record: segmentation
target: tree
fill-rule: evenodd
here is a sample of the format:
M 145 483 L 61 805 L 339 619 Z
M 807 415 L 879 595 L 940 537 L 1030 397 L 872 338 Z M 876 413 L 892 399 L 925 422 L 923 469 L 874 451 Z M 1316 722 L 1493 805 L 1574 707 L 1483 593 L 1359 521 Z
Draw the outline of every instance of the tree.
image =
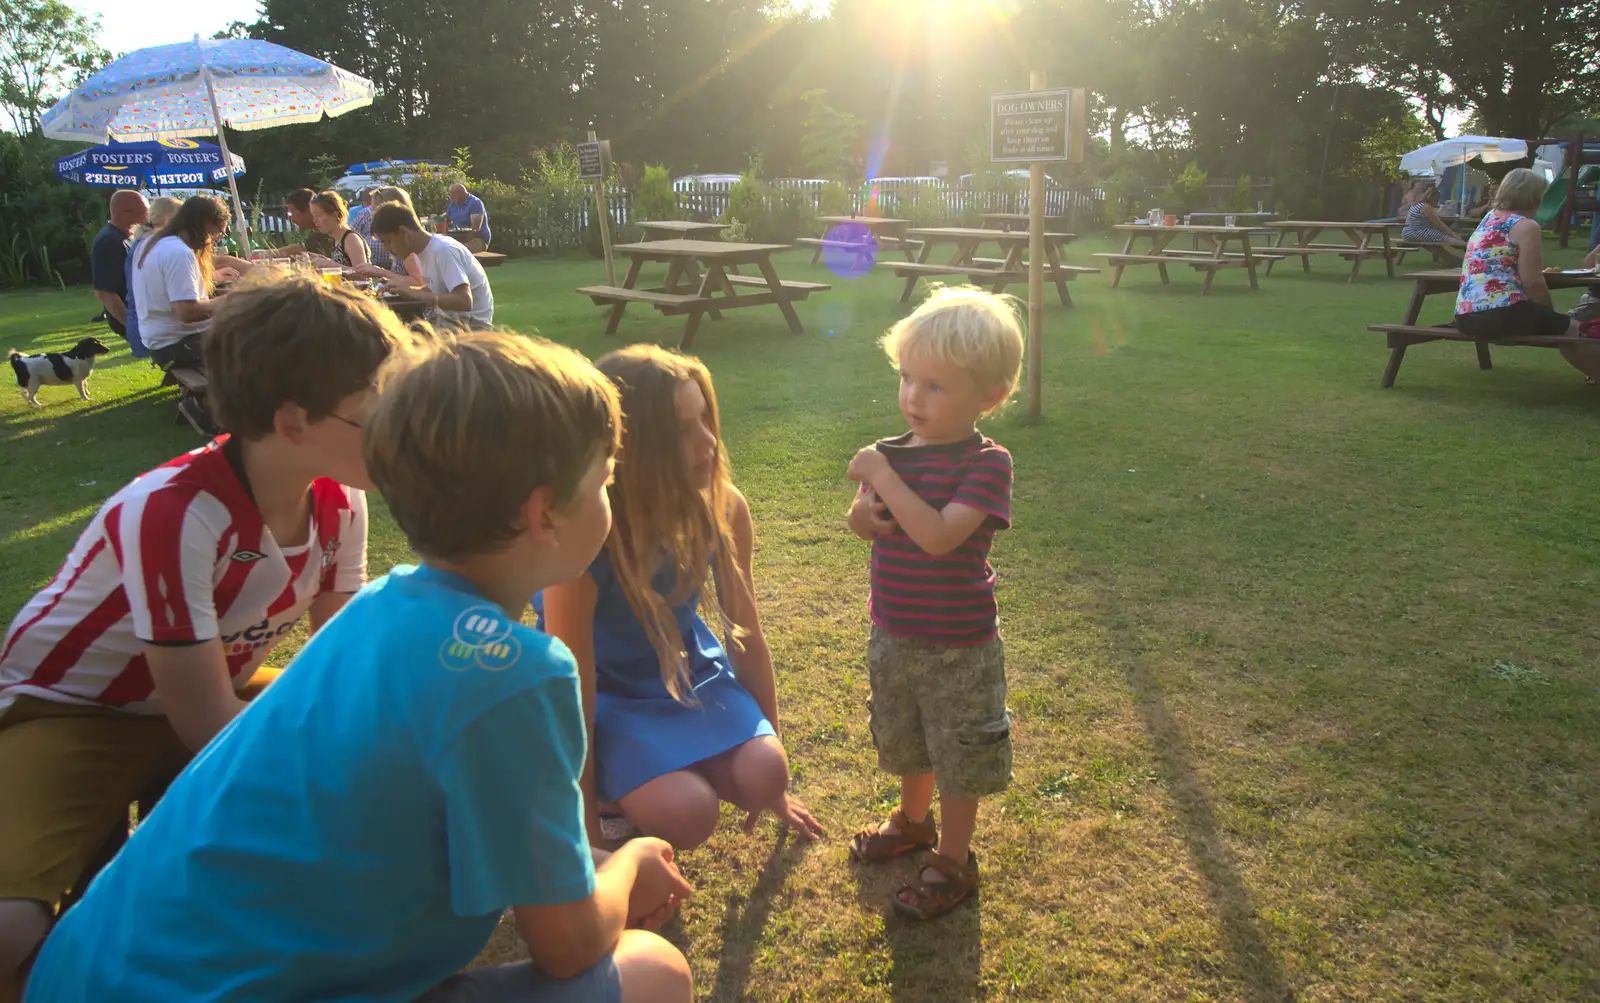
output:
M 60 0 L 0 0 L 0 104 L 11 118 L 14 130 L 19 133 L 37 131 L 42 114 L 66 91 L 107 61 L 110 55 L 97 43 L 98 20 L 84 16 Z
M 1367 26 L 1369 59 L 1384 84 L 1417 95 L 1441 139 L 1443 112 L 1450 109 L 1474 109 L 1485 130 L 1494 135 L 1533 138 L 1545 135 L 1559 123 L 1589 110 L 1600 78 L 1600 58 L 1594 45 L 1594 25 L 1600 17 L 1600 0 L 1333 0 L 1329 5 L 1347 24 Z
M 800 95 L 808 110 L 801 142 L 801 149 L 807 171 L 814 177 L 836 181 L 852 181 L 857 179 L 855 151 L 863 123 L 856 115 L 829 106 L 826 101 L 826 89 L 815 88 Z

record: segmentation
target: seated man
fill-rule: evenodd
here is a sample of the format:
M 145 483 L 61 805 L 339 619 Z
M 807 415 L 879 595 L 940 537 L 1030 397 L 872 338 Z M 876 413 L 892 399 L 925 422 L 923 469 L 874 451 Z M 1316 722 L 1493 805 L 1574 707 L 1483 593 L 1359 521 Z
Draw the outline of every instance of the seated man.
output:
M 119 826 L 127 829 L 129 803 L 165 782 L 245 708 L 246 688 L 278 641 L 307 613 L 314 632 L 338 611 L 365 580 L 367 515 L 360 431 L 378 366 L 407 334 L 393 315 L 362 295 L 309 279 L 288 279 L 234 293 L 217 315 L 205 343 L 212 407 L 232 432 L 137 478 L 112 496 L 88 524 L 56 577 L 17 613 L 0 649 L 0 997 L 14 1000 L 22 967 L 50 928 L 64 892 L 81 886 L 92 855 Z M 243 766 L 272 769 L 269 761 Z
M 109 220 L 94 237 L 91 247 L 91 266 L 93 287 L 96 296 L 104 306 L 104 315 L 111 330 L 120 337 L 127 338 L 127 263 L 129 242 L 135 227 L 144 223 L 148 217 L 149 206 L 143 194 L 135 190 L 125 189 L 114 192 L 109 201 Z
M 314 1001 L 385 1003 L 689 1003 L 693 995 L 688 965 L 674 946 L 652 933 L 692 891 L 661 839 L 635 839 L 608 856 L 587 845 L 579 780 L 587 755 L 578 663 L 563 643 L 518 622 L 536 590 L 583 575 L 611 529 L 606 492 L 622 419 L 611 384 L 576 352 L 516 335 L 484 333 L 441 341 L 403 357 L 385 375 L 364 433 L 371 473 L 421 564 L 399 567 L 355 597 L 306 647 L 279 680 L 176 779 L 159 808 L 48 937 L 32 972 L 29 997 L 44 1003 L 164 1003 Z M 508 907 L 531 961 L 460 972 L 482 951 Z
M 280 258 L 308 254 L 326 259 L 331 254 L 334 244 L 333 238 L 317 229 L 310 212 L 311 201 L 318 193 L 308 188 L 292 191 L 286 198 L 286 219 L 301 231 L 297 242 L 267 252 L 267 257 Z
M 457 183 L 449 187 L 449 199 L 445 211 L 451 227 L 451 235 L 460 241 L 473 252 L 487 251 L 491 237 L 487 210 L 480 198 L 469 194 L 463 184 Z
M 484 269 L 467 248 L 451 237 L 426 233 L 411 209 L 400 203 L 385 204 L 374 212 L 372 231 L 397 261 L 415 253 L 425 284 L 421 287 L 388 279 L 385 289 L 398 297 L 430 303 L 438 321 L 448 325 L 487 329 L 493 325 L 494 303 Z
M 397 262 L 384 246 L 372 233 L 372 213 L 365 218 L 365 236 L 369 250 L 368 264 L 356 266 L 352 271 L 357 279 L 375 278 L 420 287 L 427 285 L 415 256 L 410 254 L 404 261 Z M 387 204 L 399 203 L 411 210 L 412 204 L 409 194 L 404 188 L 388 185 L 373 190 L 372 207 L 373 212 Z

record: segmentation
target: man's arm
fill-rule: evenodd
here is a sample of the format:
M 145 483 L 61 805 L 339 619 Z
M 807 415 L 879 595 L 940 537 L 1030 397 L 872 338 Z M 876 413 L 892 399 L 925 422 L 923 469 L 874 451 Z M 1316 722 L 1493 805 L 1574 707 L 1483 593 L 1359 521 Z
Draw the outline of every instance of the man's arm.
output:
M 97 299 L 103 304 L 107 313 L 120 324 L 126 325 L 127 313 L 126 300 L 112 292 L 96 289 L 95 294 Z
M 195 644 L 179 645 L 144 644 L 144 655 L 157 693 L 174 730 L 187 747 L 197 752 L 244 708 L 245 704 L 235 692 L 220 639 L 213 638 Z
M 400 297 L 425 302 L 441 310 L 456 312 L 469 312 L 473 307 L 470 285 L 464 284 L 454 287 L 449 293 L 437 293 L 427 288 L 419 288 L 403 284 L 391 284 L 386 287 Z
M 212 316 L 221 306 L 226 299 L 226 295 L 202 300 L 180 300 L 172 302 L 172 312 L 182 323 L 193 323 L 204 320 Z

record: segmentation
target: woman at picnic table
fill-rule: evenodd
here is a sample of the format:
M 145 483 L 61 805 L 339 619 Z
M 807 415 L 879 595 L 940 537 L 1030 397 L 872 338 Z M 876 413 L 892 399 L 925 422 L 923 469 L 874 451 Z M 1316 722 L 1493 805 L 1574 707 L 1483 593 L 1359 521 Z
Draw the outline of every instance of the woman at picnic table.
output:
M 1458 248 L 1466 248 L 1466 242 L 1456 235 L 1438 213 L 1440 194 L 1438 188 L 1429 184 L 1417 200 L 1406 209 L 1401 237 L 1405 241 L 1421 244 L 1441 245 Z
M 1456 308 L 1455 326 L 1462 334 L 1489 339 L 1525 336 L 1582 336 L 1579 321 L 1554 309 L 1542 265 L 1541 228 L 1531 216 L 1540 206 L 1549 183 L 1537 172 L 1521 168 L 1511 171 L 1500 183 L 1493 205 L 1468 242 Z M 1560 348 L 1562 356 L 1593 383 L 1600 377 L 1600 339 Z
M 213 257 L 214 245 L 228 229 L 228 210 L 218 198 L 201 194 L 186 200 L 167 224 L 150 236 L 134 257 L 130 291 L 137 305 L 139 333 L 154 362 L 163 369 L 175 366 L 202 364 L 201 336 L 210 326 L 211 318 L 226 297 L 212 295 L 216 278 Z
M 354 268 L 368 263 L 369 259 L 367 242 L 361 235 L 347 225 L 348 210 L 344 201 L 338 193 L 330 190 L 319 193 L 310 202 L 310 214 L 314 225 L 317 230 L 333 239 L 333 246 L 330 257 L 332 264 L 342 268 Z

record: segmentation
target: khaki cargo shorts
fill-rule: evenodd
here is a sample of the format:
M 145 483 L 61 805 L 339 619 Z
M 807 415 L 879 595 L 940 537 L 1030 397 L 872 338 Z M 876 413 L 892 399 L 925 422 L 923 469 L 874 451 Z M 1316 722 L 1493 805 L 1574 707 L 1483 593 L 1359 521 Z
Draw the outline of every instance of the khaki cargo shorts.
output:
M 873 626 L 868 653 L 871 693 L 869 701 L 870 725 L 881 769 L 901 777 L 935 773 L 941 794 L 974 799 L 1004 790 L 1011 781 L 1012 753 L 1004 664 L 1004 646 L 999 637 L 976 646 L 955 646 L 897 636 Z

